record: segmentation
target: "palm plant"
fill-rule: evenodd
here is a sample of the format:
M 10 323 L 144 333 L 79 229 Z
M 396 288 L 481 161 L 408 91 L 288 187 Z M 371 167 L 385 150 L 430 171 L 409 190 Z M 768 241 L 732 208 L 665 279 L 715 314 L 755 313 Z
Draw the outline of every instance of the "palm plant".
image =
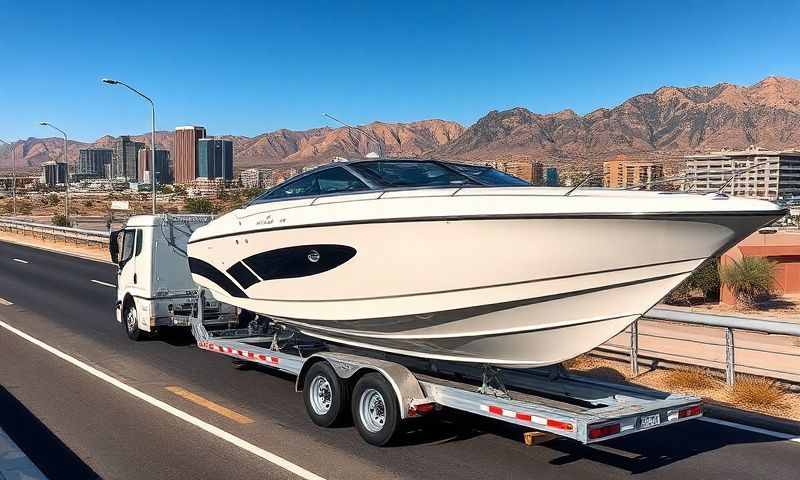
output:
M 775 262 L 759 257 L 745 257 L 740 260 L 723 266 L 720 274 L 721 282 L 730 289 L 739 302 L 752 307 L 759 301 L 773 295 L 775 284 Z

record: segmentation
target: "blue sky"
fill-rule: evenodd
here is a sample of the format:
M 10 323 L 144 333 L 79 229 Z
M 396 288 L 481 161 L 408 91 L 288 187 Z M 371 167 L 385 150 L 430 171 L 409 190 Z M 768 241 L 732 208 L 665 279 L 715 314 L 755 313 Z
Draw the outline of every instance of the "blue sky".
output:
M 800 44 L 796 21 L 800 12 L 800 2 L 605 2 L 441 2 L 437 1 L 369 2 L 190 1 L 68 2 L 0 0 L 0 138 L 13 139 L 51 135 L 37 123 L 45 119 L 64 129 L 75 139 L 91 141 L 104 134 L 144 133 L 149 129 L 149 106 L 122 88 L 101 85 L 100 77 L 119 77 L 153 97 L 157 105 L 157 128 L 165 130 L 184 124 L 205 124 L 210 134 L 254 135 L 279 128 L 302 129 L 332 124 L 320 114 L 326 111 L 354 123 L 445 118 L 469 125 L 490 110 L 522 106 L 541 113 L 570 108 L 582 114 L 664 85 L 709 85 L 725 81 L 749 85 L 771 74 L 800 78 Z

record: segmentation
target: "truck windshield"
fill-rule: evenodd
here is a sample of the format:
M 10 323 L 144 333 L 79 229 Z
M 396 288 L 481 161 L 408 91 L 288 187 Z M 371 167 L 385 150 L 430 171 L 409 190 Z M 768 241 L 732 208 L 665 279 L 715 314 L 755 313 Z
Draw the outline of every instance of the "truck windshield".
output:
M 383 188 L 404 187 L 451 186 L 478 185 L 480 184 L 468 177 L 434 162 L 418 161 L 369 161 L 350 164 L 347 166 L 373 183 Z

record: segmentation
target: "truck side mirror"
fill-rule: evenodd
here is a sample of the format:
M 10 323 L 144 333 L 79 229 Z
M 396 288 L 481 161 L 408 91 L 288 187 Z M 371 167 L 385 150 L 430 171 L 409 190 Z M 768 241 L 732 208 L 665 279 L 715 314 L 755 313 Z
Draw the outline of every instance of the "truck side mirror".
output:
M 118 264 L 119 260 L 119 247 L 118 240 L 120 232 L 119 230 L 115 231 L 111 231 L 109 238 L 109 251 L 111 259 L 113 263 Z

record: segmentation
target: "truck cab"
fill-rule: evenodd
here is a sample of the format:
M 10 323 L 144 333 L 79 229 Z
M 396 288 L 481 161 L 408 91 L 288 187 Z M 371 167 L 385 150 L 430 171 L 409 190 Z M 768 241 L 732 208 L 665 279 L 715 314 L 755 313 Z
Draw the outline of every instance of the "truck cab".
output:
M 111 232 L 109 245 L 112 261 L 118 265 L 116 320 L 124 325 L 128 337 L 135 341 L 163 327 L 189 327 L 191 318 L 196 315 L 198 287 L 192 280 L 187 261 L 186 246 L 193 231 L 211 221 L 213 217 L 204 215 L 133 215 L 122 230 Z M 236 316 L 234 307 L 219 302 L 207 292 L 203 316 L 205 324 L 228 323 Z

